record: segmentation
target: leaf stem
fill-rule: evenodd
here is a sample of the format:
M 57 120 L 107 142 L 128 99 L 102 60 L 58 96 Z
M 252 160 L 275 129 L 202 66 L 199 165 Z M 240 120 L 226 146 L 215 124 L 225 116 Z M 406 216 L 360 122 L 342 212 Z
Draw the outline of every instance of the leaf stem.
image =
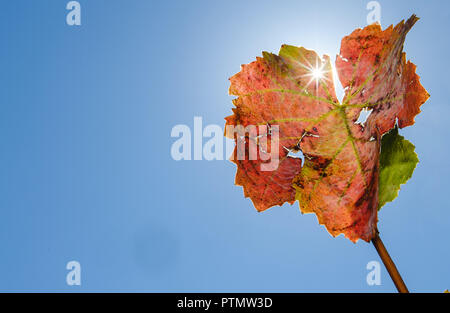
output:
M 382 241 L 377 230 L 375 236 L 372 240 L 372 242 L 387 270 L 397 289 L 399 293 L 409 293 L 408 289 L 405 284 L 395 264 L 391 258 Z

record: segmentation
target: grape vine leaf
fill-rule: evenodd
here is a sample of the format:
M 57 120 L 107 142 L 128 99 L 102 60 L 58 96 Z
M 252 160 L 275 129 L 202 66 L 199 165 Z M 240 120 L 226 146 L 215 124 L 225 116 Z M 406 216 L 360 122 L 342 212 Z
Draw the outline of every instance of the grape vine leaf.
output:
M 398 133 L 398 127 L 396 127 L 382 137 L 380 160 L 379 193 L 379 202 L 378 209 L 384 206 L 385 203 L 392 201 L 397 197 L 400 189 L 400 185 L 405 183 L 410 179 L 419 160 L 417 155 L 414 150 L 415 146 Z
M 403 48 L 405 36 L 418 19 L 414 14 L 407 20 L 383 30 L 378 23 L 357 30 L 342 39 L 340 54 L 336 58 L 336 70 L 346 94 L 341 104 L 336 97 L 333 80 L 332 66 L 328 56 L 319 57 L 315 52 L 301 47 L 283 45 L 278 55 L 266 52 L 254 62 L 242 66 L 242 70 L 231 78 L 230 94 L 237 96 L 234 100 L 233 115 L 226 117 L 226 126 L 267 125 L 269 130 L 262 135 L 278 146 L 278 167 L 272 171 L 262 171 L 260 165 L 265 162 L 260 154 L 256 160 L 232 158 L 237 165 L 236 184 L 243 186 L 245 196 L 250 197 L 258 211 L 263 211 L 273 206 L 298 201 L 302 213 L 316 213 L 320 224 L 324 225 L 332 236 L 343 234 L 355 243 L 359 239 L 370 241 L 376 232 L 377 212 L 380 205 L 395 198 L 400 184 L 405 182 L 412 172 L 411 165 L 406 169 L 401 168 L 402 157 L 393 153 L 395 147 L 403 146 L 407 149 L 409 162 L 413 162 L 414 147 L 393 133 L 394 139 L 383 141 L 382 137 L 397 125 L 401 128 L 414 124 L 414 118 L 420 111 L 420 106 L 430 97 L 420 83 L 415 64 L 407 61 Z M 254 134 L 248 134 L 244 136 L 246 150 L 251 142 L 259 142 Z M 360 113 L 365 110 L 371 112 L 364 124 L 358 122 Z M 273 142 L 270 130 L 273 125 L 278 125 L 277 135 L 279 140 Z M 388 173 L 389 169 L 380 166 L 389 166 L 403 175 L 398 178 Z M 299 150 L 304 154 L 304 162 L 291 156 Z M 225 134 L 238 142 L 236 135 Z M 383 150 L 382 143 L 393 145 Z

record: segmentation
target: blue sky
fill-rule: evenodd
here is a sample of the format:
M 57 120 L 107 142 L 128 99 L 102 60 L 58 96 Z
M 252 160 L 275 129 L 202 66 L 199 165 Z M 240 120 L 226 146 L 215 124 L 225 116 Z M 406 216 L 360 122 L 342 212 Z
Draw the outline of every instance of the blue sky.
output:
M 380 286 L 367 286 L 367 262 L 379 259 L 373 247 L 365 242 L 352 243 L 341 236 L 333 239 L 312 215 L 300 215 L 297 203 L 257 213 L 240 188 L 234 185 L 235 165 L 227 161 L 174 161 L 170 155 L 172 127 L 179 123 L 193 127 L 194 116 L 202 116 L 204 124 L 222 124 L 232 108 L 228 78 L 264 51 L 277 52 L 283 43 L 301 46 L 334 56 L 338 53 L 341 38 L 355 29 L 366 25 L 366 0 L 333 1 L 157 1 L 82 0 L 82 26 L 66 26 L 66 0 L 16 1 L 3 2 L 0 14 L 1 58 L 0 171 L 0 291 L 180 291 L 387 292 L 396 291 L 383 267 Z M 445 58 L 450 48 L 450 3 L 439 1 L 379 1 L 382 9 L 381 23 L 383 28 L 415 13 L 421 18 L 406 39 L 405 52 L 418 68 L 422 83 L 431 95 L 413 126 L 402 130 L 401 134 L 415 144 L 420 161 L 412 179 L 402 189 L 398 198 L 384 207 L 380 214 L 379 228 L 383 239 L 411 291 L 440 292 L 450 287 L 449 251 L 447 241 L 450 223 L 448 200 L 449 110 L 449 64 Z M 82 270 L 82 286 L 67 286 L 66 281 L 66 263 L 72 260 L 80 262 Z

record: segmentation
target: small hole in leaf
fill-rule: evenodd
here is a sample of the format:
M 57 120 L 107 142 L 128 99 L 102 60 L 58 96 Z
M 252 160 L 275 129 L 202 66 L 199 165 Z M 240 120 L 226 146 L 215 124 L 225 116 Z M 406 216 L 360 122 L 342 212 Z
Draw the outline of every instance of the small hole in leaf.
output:
M 360 125 L 364 126 L 364 124 L 367 120 L 371 113 L 372 113 L 373 109 L 369 109 L 365 108 L 363 109 L 362 109 L 358 118 L 356 122 L 354 123 L 358 124 L 362 124 Z
M 287 156 L 291 158 L 298 158 L 302 160 L 302 164 L 304 164 L 305 157 L 304 156 L 304 155 L 301 150 L 296 150 L 293 149 L 289 150 L 289 152 Z

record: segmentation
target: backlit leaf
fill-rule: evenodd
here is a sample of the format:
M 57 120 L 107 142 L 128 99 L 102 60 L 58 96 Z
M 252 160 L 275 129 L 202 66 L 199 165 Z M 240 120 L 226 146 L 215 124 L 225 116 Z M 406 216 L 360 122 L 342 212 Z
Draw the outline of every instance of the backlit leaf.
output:
M 346 92 L 342 104 L 338 101 L 335 94 L 331 61 L 327 56 L 320 57 L 313 51 L 300 47 L 283 45 L 278 55 L 265 52 L 253 62 L 242 66 L 242 70 L 231 78 L 230 94 L 235 95 L 233 114 L 226 118 L 226 126 L 267 125 L 269 130 L 261 134 L 246 134 L 244 138 L 246 149 L 252 143 L 259 144 L 261 137 L 266 137 L 273 147 L 278 147 L 279 165 L 274 171 L 262 171 L 260 166 L 263 162 L 259 155 L 256 160 L 233 160 L 237 165 L 236 184 L 243 186 L 245 196 L 250 197 L 259 212 L 286 202 L 291 203 L 298 199 L 302 213 L 315 213 L 320 221 L 334 237 L 341 233 L 353 241 L 360 239 L 368 241 L 376 234 L 377 209 L 392 197 L 396 184 L 401 184 L 408 175 L 399 170 L 398 155 L 394 153 L 392 163 L 383 160 L 380 165 L 380 156 L 390 159 L 389 155 L 380 155 L 383 135 L 389 132 L 397 123 L 400 128 L 412 125 L 421 105 L 428 99 L 429 95 L 420 84 L 415 65 L 406 60 L 403 45 L 407 33 L 419 18 L 414 15 L 409 19 L 383 31 L 378 23 L 356 30 L 342 40 L 341 51 L 336 60 L 337 73 Z M 379 166 L 391 166 L 404 176 L 396 181 Z M 274 125 L 278 125 L 277 134 L 280 138 L 277 144 L 269 129 Z M 299 150 L 304 154 L 304 163 L 290 155 Z M 360 122 L 361 111 L 371 113 L 364 122 Z M 238 142 L 238 136 L 226 134 Z M 379 200 L 379 187 L 383 195 Z M 403 145 L 410 148 L 404 140 Z

